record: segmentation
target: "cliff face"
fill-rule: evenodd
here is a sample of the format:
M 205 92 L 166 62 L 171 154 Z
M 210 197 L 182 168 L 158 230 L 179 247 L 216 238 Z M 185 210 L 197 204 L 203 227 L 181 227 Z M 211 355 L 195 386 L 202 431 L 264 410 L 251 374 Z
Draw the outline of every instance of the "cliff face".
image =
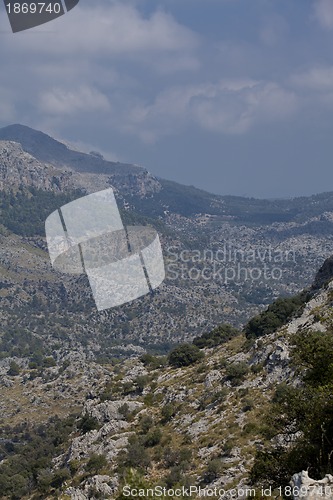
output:
M 62 171 L 51 166 L 43 164 L 28 153 L 23 150 L 21 145 L 17 143 L 8 141 L 0 141 L 0 190 L 16 189 L 21 186 L 31 186 L 39 189 L 59 191 L 60 190 L 73 189 L 74 185 L 71 173 Z
M 29 153 L 23 150 L 22 145 L 11 141 L 0 141 L 0 190 L 16 189 L 21 186 L 30 187 L 58 192 L 74 189 L 81 189 L 87 192 L 92 192 L 112 187 L 119 196 L 134 196 L 144 197 L 160 189 L 159 182 L 144 169 L 137 168 L 127 169 L 120 166 L 112 169 L 109 173 L 80 172 L 73 169 L 71 164 L 64 166 L 57 163 L 45 163 L 37 159 Z
M 333 276 L 333 256 L 332 256 L 325 260 L 325 261 L 318 271 L 315 277 L 313 285 L 313 289 L 319 289 L 332 280 Z
M 56 140 L 44 133 L 21 125 L 13 125 L 0 129 L 0 141 L 14 141 L 20 144 L 23 150 L 42 164 L 50 165 L 61 171 L 69 171 L 78 173 L 78 183 L 83 185 L 87 190 L 92 190 L 91 181 L 91 174 L 100 178 L 99 184 L 111 185 L 117 190 L 126 195 L 135 195 L 141 197 L 147 196 L 157 192 L 161 189 L 161 185 L 158 180 L 145 169 L 134 165 L 108 161 L 96 153 L 88 154 L 72 150 L 64 144 Z

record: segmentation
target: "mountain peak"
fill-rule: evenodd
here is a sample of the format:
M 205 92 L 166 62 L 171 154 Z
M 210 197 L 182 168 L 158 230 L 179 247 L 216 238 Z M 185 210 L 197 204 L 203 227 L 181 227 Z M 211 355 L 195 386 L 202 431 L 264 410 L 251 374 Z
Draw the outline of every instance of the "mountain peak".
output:
M 42 132 L 21 124 L 13 124 L 0 129 L 0 141 L 8 141 L 20 144 L 24 152 L 29 154 L 41 163 L 54 167 L 58 170 L 76 172 L 85 174 L 104 174 L 103 185 L 111 185 L 123 192 L 128 192 L 140 196 L 157 192 L 162 188 L 159 181 L 144 168 L 129 164 L 108 161 L 104 159 L 101 154 L 94 152 L 88 154 L 75 150 L 63 143 Z M 84 181 L 87 185 L 91 185 L 90 180 L 86 177 Z

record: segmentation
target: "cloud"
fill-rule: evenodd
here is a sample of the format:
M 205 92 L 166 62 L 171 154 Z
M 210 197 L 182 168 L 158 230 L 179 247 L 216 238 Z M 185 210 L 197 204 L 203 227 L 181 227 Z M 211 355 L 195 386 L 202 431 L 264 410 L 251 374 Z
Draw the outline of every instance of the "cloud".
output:
M 14 97 L 13 92 L 4 87 L 0 86 L 0 120 L 3 125 L 7 125 L 10 122 L 16 121 L 15 120 L 16 115 L 15 110 L 15 106 L 13 105 Z
M 332 0 L 316 0 L 314 4 L 314 8 L 315 16 L 318 21 L 323 28 L 328 29 L 333 29 L 333 4 Z
M 93 55 L 97 57 L 118 56 L 133 58 L 141 54 L 166 52 L 177 53 L 185 51 L 190 51 L 197 47 L 199 39 L 192 31 L 179 23 L 170 14 L 157 10 L 147 18 L 136 8 L 126 3 L 114 2 L 103 6 L 76 7 L 75 14 L 70 14 L 53 21 L 51 33 L 48 25 L 33 30 L 34 36 L 31 36 L 31 32 L 24 32 L 11 41 L 15 49 L 30 53 L 65 57 L 77 54 L 89 57 Z
M 320 92 L 327 91 L 333 91 L 333 66 L 315 66 L 305 71 L 294 74 L 291 78 L 292 83 L 297 86 Z
M 39 107 L 42 112 L 53 115 L 72 115 L 81 111 L 88 112 L 100 111 L 103 112 L 110 110 L 110 104 L 108 99 L 106 96 L 96 89 L 83 84 L 82 86 L 73 90 L 68 90 L 60 88 L 56 88 L 43 92 L 40 98 Z
M 285 19 L 281 16 L 277 14 L 270 14 L 270 16 L 266 18 L 264 23 L 260 31 L 259 35 L 260 39 L 265 45 L 270 46 L 274 46 L 286 40 L 289 34 L 289 27 Z
M 128 117 L 127 131 L 137 134 L 146 142 L 154 142 L 160 136 L 177 133 L 179 129 L 193 125 L 199 128 L 222 134 L 242 134 L 262 123 L 270 123 L 290 118 L 296 111 L 298 107 L 297 97 L 295 93 L 272 82 L 257 81 L 246 79 L 237 79 L 235 80 L 223 80 L 216 84 L 209 84 L 191 85 L 173 88 L 161 93 L 151 105 L 137 105 Z

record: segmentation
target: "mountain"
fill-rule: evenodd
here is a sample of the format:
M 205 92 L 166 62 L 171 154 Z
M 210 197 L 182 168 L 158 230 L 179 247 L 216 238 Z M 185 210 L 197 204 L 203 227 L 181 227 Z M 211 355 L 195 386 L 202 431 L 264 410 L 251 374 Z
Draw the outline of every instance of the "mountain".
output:
M 23 151 L 29 154 L 43 165 L 47 164 L 58 170 L 73 173 L 84 174 L 81 183 L 86 182 L 88 191 L 100 188 L 90 185 L 91 179 L 98 177 L 102 178 L 104 184 L 111 184 L 119 194 L 120 198 L 128 203 L 132 209 L 145 215 L 157 217 L 166 217 L 170 214 L 192 217 L 207 214 L 220 221 L 230 219 L 247 224 L 265 224 L 294 222 L 299 223 L 313 217 L 323 216 L 325 222 L 325 212 L 333 212 L 333 193 L 329 192 L 308 197 L 302 197 L 285 200 L 270 200 L 230 196 L 215 195 L 191 186 L 185 186 L 172 181 L 157 178 L 142 167 L 124 163 L 107 161 L 99 153 L 93 152 L 87 154 L 72 149 L 62 142 L 58 141 L 44 133 L 23 125 L 15 124 L 0 129 L 0 141 L 7 141 L 19 143 Z M 310 231 L 316 231 L 317 221 L 313 221 Z M 78 180 L 83 176 L 77 175 Z
M 43 331 L 45 355 L 50 354 L 60 342 L 55 332 L 61 332 L 62 346 L 81 345 L 84 338 L 86 356 L 103 360 L 147 349 L 162 353 L 175 343 L 190 340 L 224 322 L 239 327 L 278 296 L 286 296 L 298 292 L 312 281 L 316 270 L 331 253 L 333 226 L 333 194 L 329 193 L 290 200 L 260 200 L 237 197 L 213 195 L 195 188 L 156 178 L 140 167 L 111 163 L 92 155 L 76 152 L 45 134 L 19 124 L 0 129 L 0 153 L 0 272 L 0 304 L 3 321 L 7 324 L 7 338 L 2 338 L 2 348 L 10 354 L 27 355 L 22 336 L 30 335 L 35 345 Z M 49 214 L 64 204 L 85 194 L 110 187 L 114 188 L 124 224 L 152 224 L 160 234 L 165 258 L 166 280 L 155 292 L 129 304 L 101 313 L 96 311 L 86 276 L 64 275 L 51 268 L 45 240 L 44 222 Z M 111 169 L 112 174 L 77 171 L 74 157 L 91 167 L 98 164 L 103 172 Z
M 168 357 L 143 356 L 129 359 L 120 364 L 101 366 L 86 360 L 82 350 L 71 352 L 69 357 L 53 361 L 16 364 L 8 360 L 3 367 L 2 429 L 7 429 L 0 441 L 0 490 L 10 498 L 29 498 L 114 499 L 135 498 L 140 490 L 159 488 L 166 491 L 180 489 L 179 498 L 186 498 L 190 488 L 218 492 L 217 499 L 223 490 L 234 498 L 245 497 L 240 492 L 248 491 L 247 496 L 258 497 L 263 490 L 267 499 L 287 496 L 296 500 L 298 487 L 306 487 L 303 498 L 310 499 L 325 485 L 329 490 L 333 485 L 332 475 L 319 482 L 332 468 L 333 409 L 331 396 L 333 341 L 331 312 L 333 285 L 332 280 L 318 290 L 307 290 L 297 299 L 298 305 L 291 314 L 289 305 L 296 299 L 287 299 L 279 309 L 285 315 L 280 327 L 253 337 L 224 325 L 189 344 L 184 344 L 174 349 Z M 293 490 L 288 484 L 293 476 Z M 260 316 L 268 320 L 267 311 Z
M 70 498 L 74 500 L 134 498 L 137 494 L 122 488 L 186 488 L 195 487 L 256 491 L 256 497 L 297 497 L 297 487 L 307 484 L 332 486 L 330 477 L 322 478 L 332 470 L 333 413 L 332 268 L 333 193 L 288 200 L 261 200 L 212 194 L 155 177 L 140 167 L 107 162 L 97 154 L 80 153 L 40 132 L 18 125 L 0 129 L 0 382 L 2 396 L 0 406 L 0 493 L 4 499 Z M 97 312 L 86 275 L 68 276 L 52 268 L 46 247 L 44 223 L 48 215 L 71 200 L 113 186 L 124 224 L 153 225 L 161 237 L 167 278 L 156 291 L 128 304 L 101 312 Z M 293 475 L 294 490 L 286 489 Z M 232 490 L 228 497 L 238 497 Z
M 87 154 L 72 150 L 64 144 L 52 138 L 44 133 L 22 125 L 12 125 L 0 129 L 0 141 L 9 141 L 19 143 L 24 151 L 36 159 L 41 163 L 46 164 L 66 172 L 77 172 L 83 174 L 87 174 L 84 179 L 89 179 L 89 174 L 100 174 L 104 179 L 106 184 L 112 184 L 116 189 L 120 189 L 125 193 L 134 193 L 139 197 L 159 190 L 160 186 L 157 180 L 148 173 L 146 169 L 132 165 L 115 162 L 106 161 L 101 156 L 94 154 Z

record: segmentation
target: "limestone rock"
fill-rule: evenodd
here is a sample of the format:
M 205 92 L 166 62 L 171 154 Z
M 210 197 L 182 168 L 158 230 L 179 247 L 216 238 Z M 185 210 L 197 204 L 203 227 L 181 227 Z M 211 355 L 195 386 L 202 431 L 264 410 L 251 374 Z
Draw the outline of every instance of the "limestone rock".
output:
M 333 499 L 333 475 L 328 474 L 321 480 L 315 480 L 310 478 L 307 471 L 302 471 L 302 472 L 294 474 L 290 483 L 292 488 L 293 496 L 294 500 L 297 499 L 302 498 L 305 500 L 312 500 Z

